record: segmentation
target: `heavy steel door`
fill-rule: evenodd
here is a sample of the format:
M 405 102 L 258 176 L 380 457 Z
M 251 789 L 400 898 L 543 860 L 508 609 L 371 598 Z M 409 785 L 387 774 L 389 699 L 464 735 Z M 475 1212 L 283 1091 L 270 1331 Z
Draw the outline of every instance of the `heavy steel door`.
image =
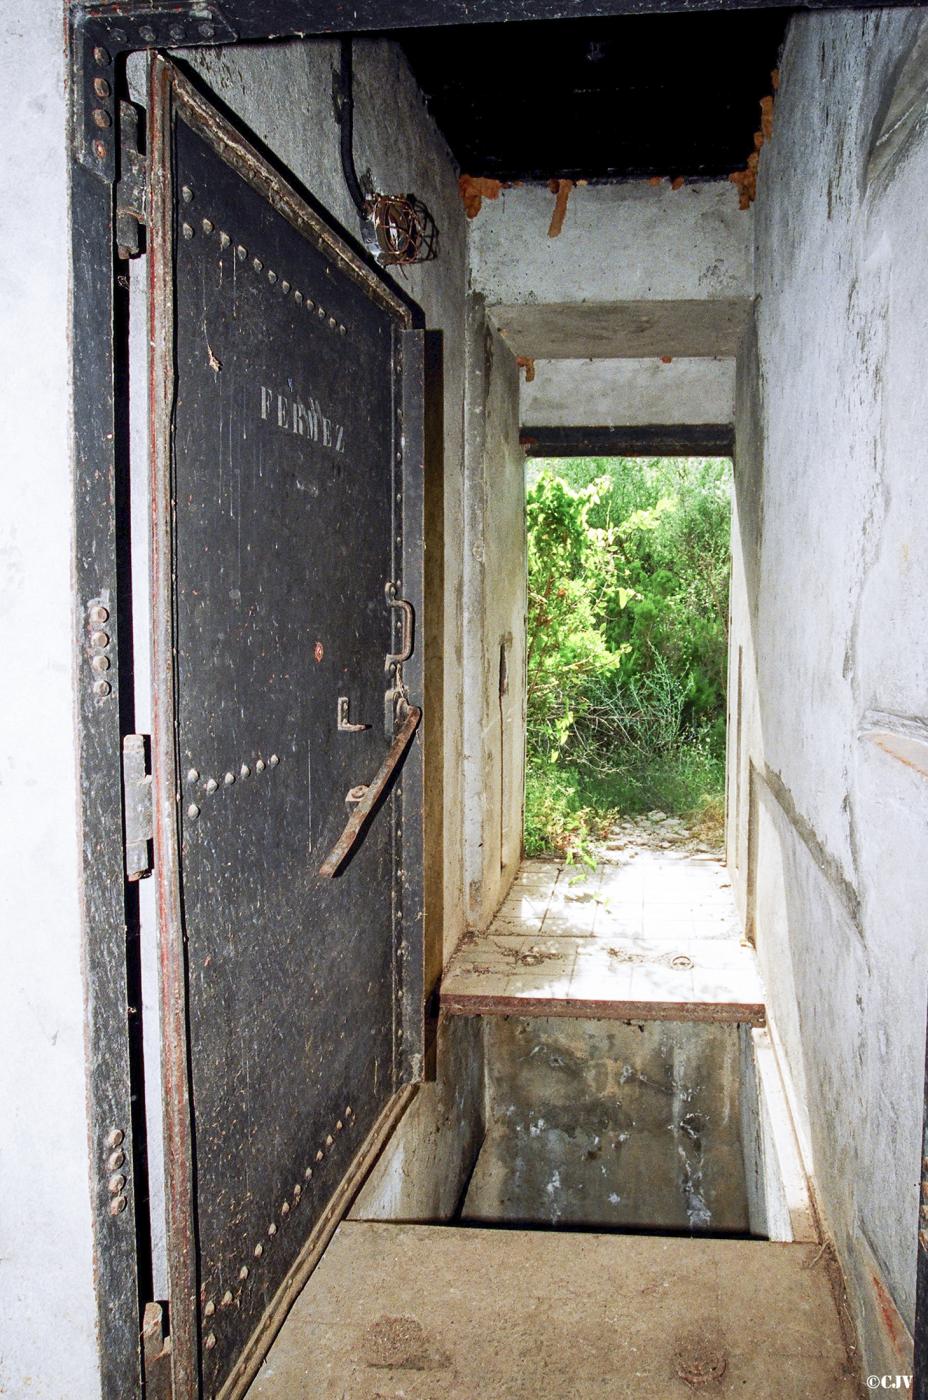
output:
M 260 1330 L 268 1331 L 332 1215 L 364 1145 L 402 1084 L 419 1077 L 422 1033 L 421 786 L 419 742 L 421 526 L 421 345 L 408 308 L 168 64 L 158 61 L 151 92 L 155 718 L 153 745 L 160 910 L 171 1327 L 176 1396 L 236 1394 L 244 1384 Z

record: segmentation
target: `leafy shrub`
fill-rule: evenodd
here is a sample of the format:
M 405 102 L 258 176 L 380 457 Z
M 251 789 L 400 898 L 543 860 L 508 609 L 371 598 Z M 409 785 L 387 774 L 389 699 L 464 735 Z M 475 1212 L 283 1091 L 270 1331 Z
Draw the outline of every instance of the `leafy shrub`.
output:
M 575 770 L 554 764 L 539 762 L 537 758 L 529 761 L 526 776 L 524 847 L 526 855 L 557 855 L 570 863 L 595 864 L 592 848 L 593 841 L 604 834 L 612 814 L 607 808 L 597 807 L 595 795 L 590 806 L 585 800 L 583 792 L 583 779 Z
M 527 496 L 528 561 L 527 720 L 531 751 L 552 759 L 562 750 L 587 702 L 589 684 L 616 669 L 624 647 L 610 648 L 606 635 L 609 613 L 617 594 L 612 530 L 592 525 L 589 514 L 599 502 L 606 478 L 575 490 L 552 472 L 544 472 Z

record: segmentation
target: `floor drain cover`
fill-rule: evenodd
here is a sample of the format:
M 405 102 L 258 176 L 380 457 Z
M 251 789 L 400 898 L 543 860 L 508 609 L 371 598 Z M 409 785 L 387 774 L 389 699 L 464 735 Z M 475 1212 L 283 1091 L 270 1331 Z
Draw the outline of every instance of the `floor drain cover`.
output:
M 691 969 L 694 965 L 692 960 L 687 954 L 680 954 L 674 956 L 671 960 L 671 966 L 676 969 L 681 970 Z

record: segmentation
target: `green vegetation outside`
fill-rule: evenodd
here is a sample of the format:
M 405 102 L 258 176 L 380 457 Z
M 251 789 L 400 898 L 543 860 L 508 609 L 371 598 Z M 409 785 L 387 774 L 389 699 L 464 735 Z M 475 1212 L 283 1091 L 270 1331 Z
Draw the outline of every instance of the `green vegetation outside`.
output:
M 727 619 L 730 561 L 730 461 L 716 458 L 530 460 L 527 469 L 528 583 L 528 667 L 525 853 L 553 852 L 591 864 L 591 844 L 620 815 L 632 816 L 656 808 L 688 818 L 708 838 L 720 837 L 724 802 Z

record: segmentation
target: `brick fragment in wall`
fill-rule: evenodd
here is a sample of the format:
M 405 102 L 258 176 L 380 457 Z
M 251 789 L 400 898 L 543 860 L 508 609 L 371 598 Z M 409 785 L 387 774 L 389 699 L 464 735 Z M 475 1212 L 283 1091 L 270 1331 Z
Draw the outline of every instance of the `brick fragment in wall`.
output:
M 484 199 L 496 200 L 503 188 L 507 187 L 504 183 L 496 179 L 487 177 L 473 177 L 463 173 L 459 178 L 458 184 L 466 215 L 470 219 L 475 218 L 480 211 Z
M 556 195 L 555 204 L 548 230 L 548 238 L 554 238 L 560 235 L 566 214 L 569 197 L 575 186 L 575 182 L 568 179 L 552 179 L 549 183 L 549 189 Z
M 760 101 L 761 119 L 760 127 L 754 134 L 754 150 L 748 158 L 744 170 L 732 172 L 728 179 L 737 186 L 739 193 L 739 209 L 747 210 L 756 197 L 759 154 L 764 144 L 772 138 L 773 130 L 774 95 L 765 95 Z M 771 73 L 771 84 L 774 94 L 779 88 L 779 69 L 774 69 Z

